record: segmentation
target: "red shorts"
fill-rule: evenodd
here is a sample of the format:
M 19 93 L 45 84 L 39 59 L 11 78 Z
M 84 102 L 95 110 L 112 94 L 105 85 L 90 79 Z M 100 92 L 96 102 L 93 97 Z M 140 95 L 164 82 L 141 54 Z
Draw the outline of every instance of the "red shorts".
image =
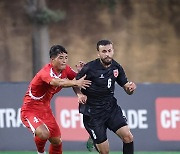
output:
M 47 127 L 50 132 L 50 137 L 61 137 L 61 135 L 59 127 L 56 121 L 54 116 L 53 116 L 52 112 L 48 111 L 50 112 L 41 112 L 26 110 L 27 111 L 23 111 L 25 110 L 21 111 L 21 119 L 23 123 L 28 129 L 34 133 L 34 132 L 38 126 L 42 125 L 43 124 Z

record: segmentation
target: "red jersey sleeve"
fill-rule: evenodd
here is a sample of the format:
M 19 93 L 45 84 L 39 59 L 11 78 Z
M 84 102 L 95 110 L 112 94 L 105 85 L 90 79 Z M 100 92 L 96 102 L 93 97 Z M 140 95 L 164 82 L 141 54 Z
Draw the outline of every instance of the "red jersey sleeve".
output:
M 73 80 L 76 76 L 77 74 L 71 67 L 67 65 L 66 70 L 67 68 L 67 77 L 69 80 Z

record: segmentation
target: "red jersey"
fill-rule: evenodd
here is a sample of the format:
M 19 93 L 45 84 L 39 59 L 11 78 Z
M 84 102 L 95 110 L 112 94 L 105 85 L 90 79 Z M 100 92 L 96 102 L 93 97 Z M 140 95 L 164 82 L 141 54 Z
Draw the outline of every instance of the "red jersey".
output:
M 32 80 L 29 85 L 26 93 L 24 97 L 24 102 L 22 108 L 22 110 L 27 110 L 32 109 L 42 111 L 43 109 L 48 110 L 50 109 L 50 101 L 54 94 L 55 94 L 61 90 L 63 88 L 61 87 L 53 86 L 49 84 L 52 79 L 55 78 L 62 78 L 60 79 L 66 78 L 70 80 L 72 80 L 75 78 L 76 74 L 76 72 L 75 71 L 71 69 L 71 67 L 67 65 L 65 69 L 58 75 L 54 72 L 51 64 L 50 63 L 46 65 L 35 75 L 35 76 Z

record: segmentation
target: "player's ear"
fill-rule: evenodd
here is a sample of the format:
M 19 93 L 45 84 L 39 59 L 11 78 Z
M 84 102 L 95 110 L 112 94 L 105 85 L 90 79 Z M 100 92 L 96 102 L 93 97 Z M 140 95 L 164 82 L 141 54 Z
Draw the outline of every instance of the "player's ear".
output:
M 99 51 L 97 54 L 98 57 L 100 57 Z
M 53 62 L 55 58 L 51 58 L 50 61 Z
M 112 49 L 112 52 L 114 56 L 114 49 Z

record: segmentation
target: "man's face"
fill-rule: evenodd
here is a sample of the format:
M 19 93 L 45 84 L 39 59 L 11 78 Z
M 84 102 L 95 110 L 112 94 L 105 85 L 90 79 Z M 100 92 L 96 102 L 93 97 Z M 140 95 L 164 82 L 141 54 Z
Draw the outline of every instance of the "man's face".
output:
M 52 63 L 53 67 L 59 71 L 64 70 L 68 61 L 68 55 L 65 53 L 61 53 L 59 54 L 58 54 L 56 58 L 52 58 Z
M 100 45 L 99 48 L 98 55 L 104 65 L 110 65 L 111 64 L 114 53 L 114 50 L 112 44 L 108 44 L 108 45 L 103 46 L 105 45 Z

